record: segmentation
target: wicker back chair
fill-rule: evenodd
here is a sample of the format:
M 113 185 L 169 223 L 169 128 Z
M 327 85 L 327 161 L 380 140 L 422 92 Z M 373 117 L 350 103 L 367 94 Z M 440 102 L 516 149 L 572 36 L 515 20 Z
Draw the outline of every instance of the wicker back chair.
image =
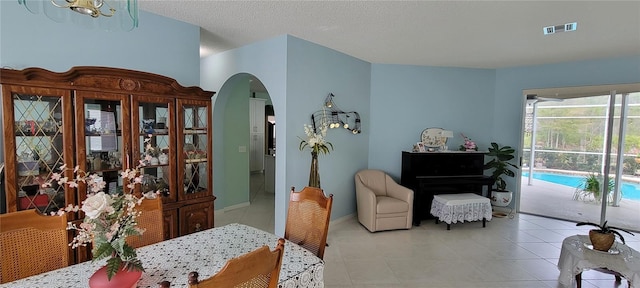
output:
M 199 281 L 197 272 L 189 272 L 188 281 L 190 288 L 236 287 L 267 288 L 274 288 L 278 287 L 279 275 L 283 259 L 285 239 L 280 238 L 276 247 L 272 252 L 267 245 L 258 249 L 227 261 L 225 265 L 219 272 L 207 279 Z
M 322 189 L 313 187 L 305 187 L 301 192 L 296 192 L 293 186 L 291 190 L 284 237 L 288 240 L 301 246 L 310 251 L 322 259 L 324 254 L 328 231 L 333 197 L 333 193 L 326 197 Z
M 136 210 L 142 212 L 136 219 L 139 228 L 145 229 L 145 231 L 142 235 L 136 236 L 131 236 L 126 239 L 127 244 L 134 248 L 136 248 L 160 242 L 164 240 L 164 233 L 162 200 L 161 196 L 154 199 L 144 199 L 141 204 L 136 207 Z
M 34 210 L 25 210 L 0 215 L 0 283 L 4 283 L 53 270 L 68 266 L 70 263 L 67 224 L 67 214 L 60 216 L 45 216 Z

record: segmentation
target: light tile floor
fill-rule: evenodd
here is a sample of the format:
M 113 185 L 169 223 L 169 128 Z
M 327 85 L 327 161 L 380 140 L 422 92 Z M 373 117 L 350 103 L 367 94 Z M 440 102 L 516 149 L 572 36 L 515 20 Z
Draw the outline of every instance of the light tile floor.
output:
M 525 214 L 518 214 L 513 218 L 495 218 L 483 229 L 481 222 L 477 222 L 452 225 L 451 230 L 446 231 L 446 223 L 437 225 L 432 221 L 423 220 L 421 225 L 410 230 L 402 230 L 370 233 L 353 217 L 339 220 L 330 224 L 328 243 L 325 253 L 325 288 L 366 287 L 370 288 L 381 287 L 492 287 L 561 287 L 557 281 L 559 272 L 556 266 L 562 241 L 567 236 L 587 233 L 588 228 L 576 227 L 575 223 Z M 272 233 L 274 229 L 273 194 L 264 193 L 259 175 L 252 179 L 251 205 L 216 215 L 216 226 L 237 222 L 253 226 Z M 627 287 L 627 280 L 617 284 L 612 276 L 593 271 L 585 271 L 583 275 L 583 288 Z M 625 235 L 626 243 L 636 250 L 640 250 L 640 236 Z

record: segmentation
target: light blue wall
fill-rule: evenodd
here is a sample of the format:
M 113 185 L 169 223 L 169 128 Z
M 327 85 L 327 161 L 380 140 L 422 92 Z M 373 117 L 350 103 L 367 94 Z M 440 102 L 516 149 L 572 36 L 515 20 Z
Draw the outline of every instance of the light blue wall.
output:
M 288 46 L 287 93 L 287 115 L 286 130 L 289 131 L 286 138 L 289 156 L 286 169 L 287 179 L 287 186 L 294 186 L 299 190 L 308 184 L 311 156 L 309 150 L 299 151 L 300 137 L 305 137 L 303 124 L 311 124 L 310 114 L 321 109 L 327 95 L 333 92 L 335 105 L 345 111 L 356 111 L 360 114 L 362 122 L 362 133 L 355 135 L 345 129 L 330 129 L 327 134 L 327 140 L 333 144 L 335 148 L 329 155 L 319 155 L 319 165 L 321 185 L 326 194 L 334 194 L 332 220 L 355 212 L 355 198 L 354 175 L 358 170 L 367 168 L 367 161 L 369 153 L 369 136 L 371 132 L 369 99 L 371 82 L 370 77 L 371 64 L 328 48 L 290 36 Z
M 42 14 L 32 14 L 16 1 L 0 1 L 0 66 L 7 68 L 21 69 L 29 67 L 38 67 L 58 72 L 64 72 L 75 66 L 103 66 L 123 68 L 148 72 L 175 78 L 182 86 L 199 86 L 199 68 L 200 64 L 199 49 L 199 27 L 193 25 L 141 11 L 139 27 L 129 32 L 107 32 L 76 27 L 68 23 L 64 24 L 54 22 Z
M 249 83 L 245 78 L 245 81 L 237 81 L 237 85 L 231 86 L 232 90 L 226 105 L 223 110 L 225 124 L 223 134 L 223 140 L 225 138 L 224 155 L 238 155 L 231 161 L 225 161 L 223 167 L 226 177 L 225 186 L 222 191 L 231 191 L 235 193 L 224 193 L 224 202 L 228 205 L 235 205 L 243 203 L 248 203 L 250 183 L 248 175 L 249 167 L 249 145 L 250 141 L 249 128 Z M 246 153 L 239 153 L 239 146 L 245 146 Z M 216 189 L 214 194 L 219 194 Z
M 234 87 L 243 83 L 247 78 L 238 74 L 251 73 L 262 82 L 270 94 L 274 107 L 277 123 L 286 123 L 287 119 L 286 106 L 286 92 L 287 36 L 281 36 L 210 56 L 202 59 L 201 64 L 201 85 L 203 89 L 219 92 L 214 96 L 213 119 L 214 193 L 218 198 L 215 206 L 217 210 L 237 204 L 232 201 L 227 202 L 227 196 L 235 194 L 248 195 L 248 191 L 228 191 L 230 177 L 237 177 L 228 174 L 224 168 L 227 162 L 240 161 L 248 161 L 247 152 L 238 152 L 240 143 L 234 143 L 229 139 L 225 139 L 222 132 L 231 124 L 224 121 L 224 110 L 231 97 L 241 97 L 233 94 Z M 287 150 L 286 141 L 279 141 L 276 150 L 276 191 L 281 193 L 275 194 L 276 231 L 283 235 L 286 212 L 286 195 L 283 191 L 287 191 L 285 173 L 278 172 L 287 162 Z M 276 129 L 278 139 L 285 139 L 287 134 L 286 129 Z M 249 181 L 249 171 L 248 167 L 243 175 L 239 175 Z M 244 146 L 249 147 L 248 139 Z M 234 181 L 245 181 L 234 178 Z M 235 146 L 227 149 L 231 145 Z
M 400 65 L 372 64 L 371 75 L 371 131 L 369 139 L 369 168 L 384 170 L 398 181 L 401 173 L 401 151 L 411 151 L 413 145 L 420 141 L 420 135 L 425 128 L 438 127 L 453 131 L 455 136 L 447 141 L 449 149 L 456 150 L 462 142 L 461 133 L 475 141 L 481 150 L 486 150 L 490 143 L 493 126 L 493 105 L 495 78 L 495 69 L 450 68 Z
M 203 88 L 219 92 L 214 103 L 214 190 L 220 199 L 225 199 L 228 193 L 239 193 L 235 191 L 223 191 L 227 171 L 215 168 L 223 162 L 241 158 L 237 155 L 226 155 L 217 152 L 229 143 L 217 131 L 224 130 L 223 120 L 219 115 L 231 94 L 234 76 L 240 73 L 249 73 L 254 75 L 265 85 L 273 103 L 277 122 L 275 222 L 276 234 L 283 235 L 288 201 L 289 187 L 294 186 L 300 189 L 307 185 L 310 162 L 309 151 L 298 151 L 299 137 L 304 137 L 303 124 L 310 124 L 310 115 L 321 108 L 324 99 L 328 93 L 334 93 L 339 107 L 360 112 L 363 120 L 363 134 L 354 135 L 345 130 L 340 129 L 329 131 L 328 139 L 337 148 L 329 154 L 320 158 L 320 172 L 323 190 L 334 195 L 335 201 L 332 215 L 334 219 L 354 212 L 355 200 L 353 189 L 353 176 L 357 170 L 367 167 L 368 148 L 367 144 L 369 119 L 368 99 L 370 92 L 370 64 L 327 48 L 290 36 L 280 36 L 275 38 L 207 57 L 202 61 L 201 80 Z M 223 201 L 215 203 L 217 209 L 223 208 L 230 204 Z

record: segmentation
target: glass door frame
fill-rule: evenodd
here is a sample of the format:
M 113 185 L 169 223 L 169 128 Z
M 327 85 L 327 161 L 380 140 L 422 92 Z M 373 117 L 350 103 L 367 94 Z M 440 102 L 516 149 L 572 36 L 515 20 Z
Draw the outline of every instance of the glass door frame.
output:
M 532 119 L 533 123 L 529 123 L 526 118 L 527 112 L 527 105 L 531 104 L 530 100 L 527 102 L 527 96 L 536 95 L 543 95 L 550 98 L 576 98 L 596 96 L 608 96 L 608 105 L 606 114 L 604 139 L 601 171 L 605 178 L 602 183 L 608 183 L 608 179 L 614 177 L 617 179 L 622 179 L 625 154 L 624 142 L 627 132 L 627 123 L 630 118 L 627 112 L 630 104 L 629 94 L 640 92 L 640 83 L 634 83 L 632 84 L 609 85 L 582 87 L 550 88 L 524 90 L 523 93 L 524 98 L 521 137 L 521 151 L 525 151 L 525 132 L 529 126 L 535 127 L 536 118 Z M 601 185 L 602 190 L 600 205 L 600 222 L 603 223 L 607 218 L 607 209 L 608 203 L 613 203 L 613 206 L 617 206 L 621 198 L 621 181 L 615 181 L 615 186 L 613 192 L 613 202 L 607 200 L 608 190 L 608 185 Z M 520 212 L 521 206 L 521 196 L 522 190 L 517 196 L 517 200 L 515 204 L 516 211 Z M 526 177 L 521 174 L 517 178 L 518 187 L 522 188 Z M 527 159 L 531 170 L 535 165 L 535 161 L 531 160 L 531 156 Z M 617 137 L 618 142 L 616 147 L 611 146 L 614 141 L 613 137 Z M 612 160 L 615 161 L 616 171 L 611 171 Z M 620 119 L 619 124 L 614 127 L 614 120 Z M 617 148 L 616 156 L 612 154 L 613 148 Z M 535 146 L 530 148 L 535 152 Z M 559 217 L 552 215 L 546 215 L 550 217 Z M 614 135 L 615 128 L 619 129 Z M 620 102 L 616 106 L 616 99 Z M 617 107 L 623 107 L 616 111 Z M 536 133 L 533 129 L 531 133 Z M 535 135 L 531 137 L 535 140 Z M 604 171 L 609 171 L 609 173 L 604 173 Z M 536 211 L 526 211 L 534 213 Z

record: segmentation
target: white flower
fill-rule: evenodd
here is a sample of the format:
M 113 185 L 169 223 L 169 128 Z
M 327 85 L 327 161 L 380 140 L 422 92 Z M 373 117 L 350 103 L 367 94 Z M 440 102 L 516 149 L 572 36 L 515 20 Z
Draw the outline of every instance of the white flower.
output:
M 313 152 L 317 153 L 321 153 L 328 154 L 331 148 L 333 150 L 333 145 L 329 142 L 325 140 L 326 134 L 329 126 L 324 123 L 319 127 L 319 133 L 315 133 L 313 126 L 308 124 L 304 124 L 304 131 L 307 136 L 306 140 L 301 138 L 299 149 L 302 150 L 308 146 Z
M 110 195 L 103 192 L 99 192 L 87 198 L 83 203 L 81 210 L 91 219 L 95 219 L 99 217 L 103 212 L 109 213 L 113 213 L 113 208 L 112 206 L 113 200 Z

